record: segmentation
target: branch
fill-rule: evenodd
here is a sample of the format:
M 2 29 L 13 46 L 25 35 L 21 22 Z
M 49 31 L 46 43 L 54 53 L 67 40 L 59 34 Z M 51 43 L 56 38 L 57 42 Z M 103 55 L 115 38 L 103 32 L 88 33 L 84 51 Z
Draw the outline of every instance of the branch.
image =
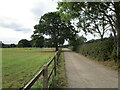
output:
M 111 17 L 113 16 L 109 16 L 112 21 L 116 24 L 115 20 Z
M 106 27 L 104 28 L 106 29 L 110 27 L 110 25 Z
M 114 12 L 116 11 L 114 10 L 113 9 L 109 7 L 110 10 Z

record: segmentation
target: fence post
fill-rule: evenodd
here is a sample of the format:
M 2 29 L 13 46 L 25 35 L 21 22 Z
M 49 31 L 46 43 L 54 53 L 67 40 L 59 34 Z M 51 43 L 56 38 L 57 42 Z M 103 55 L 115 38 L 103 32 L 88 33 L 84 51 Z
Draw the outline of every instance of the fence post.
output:
M 56 61 L 57 59 L 55 55 L 54 60 L 54 74 L 56 77 L 56 68 L 57 62 Z
M 59 52 L 58 50 L 57 57 L 57 62 L 59 58 L 59 56 L 60 50 Z
M 59 51 L 57 55 L 57 60 L 58 60 L 61 52 Z
M 43 70 L 43 88 L 48 88 L 48 70 L 46 65 L 44 65 Z

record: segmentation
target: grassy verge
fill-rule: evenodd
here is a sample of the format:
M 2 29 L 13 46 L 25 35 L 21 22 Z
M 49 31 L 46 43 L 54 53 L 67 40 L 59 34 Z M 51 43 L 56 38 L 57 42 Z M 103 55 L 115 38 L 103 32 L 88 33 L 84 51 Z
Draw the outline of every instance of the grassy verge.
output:
M 61 53 L 58 63 L 57 67 L 56 76 L 54 76 L 54 71 L 50 79 L 48 84 L 50 87 L 51 88 L 66 88 L 67 86 L 67 82 L 65 70 L 64 61 L 64 55 L 65 54 Z M 41 79 L 37 80 L 38 81 L 34 84 L 32 88 L 36 90 L 39 88 L 43 88 L 43 84 L 42 86 L 43 83 L 42 80 L 43 80 L 42 76 Z M 48 70 L 48 74 L 49 72 L 54 65 L 54 62 L 51 62 L 53 63 L 49 66 Z
M 104 65 L 110 67 L 115 70 L 118 70 L 118 63 L 117 63 L 113 60 L 110 60 L 106 61 L 98 61 L 99 63 Z
M 50 89 L 51 88 L 66 88 L 67 86 L 67 80 L 65 70 L 64 58 L 64 54 L 62 53 L 61 52 L 60 58 L 58 62 L 57 70 L 57 74 L 53 79 L 51 85 Z
M 118 63 L 113 60 L 109 60 L 105 61 L 101 60 L 96 60 L 95 58 L 88 56 L 84 56 L 88 58 L 89 58 L 89 59 L 94 61 L 98 63 L 111 68 L 111 69 L 118 70 Z
M 111 68 L 115 70 L 118 70 L 118 64 L 119 63 L 115 62 L 115 60 L 105 60 L 107 61 L 101 60 L 97 60 L 97 59 L 90 56 L 86 56 L 80 53 L 80 52 L 76 52 L 90 59 L 91 60 L 92 60 L 103 65 Z M 72 45 L 71 47 L 68 48 L 72 50 L 73 50 L 73 49 Z

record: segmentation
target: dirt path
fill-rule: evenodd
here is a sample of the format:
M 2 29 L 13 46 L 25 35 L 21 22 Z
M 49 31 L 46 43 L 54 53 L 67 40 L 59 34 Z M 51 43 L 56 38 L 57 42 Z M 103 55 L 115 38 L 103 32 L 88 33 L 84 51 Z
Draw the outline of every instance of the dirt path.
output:
M 93 61 L 89 60 L 85 57 L 74 52 L 72 52 L 68 50 L 67 49 L 64 53 L 65 59 L 65 64 L 66 72 L 68 80 L 68 88 L 118 88 L 118 72 L 110 69 L 110 68 L 104 66 Z

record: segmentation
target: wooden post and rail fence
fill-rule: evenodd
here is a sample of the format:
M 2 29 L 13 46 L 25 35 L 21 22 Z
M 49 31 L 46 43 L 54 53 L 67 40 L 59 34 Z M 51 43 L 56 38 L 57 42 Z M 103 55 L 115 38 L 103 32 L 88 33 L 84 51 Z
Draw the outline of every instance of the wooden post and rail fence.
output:
M 38 79 L 42 76 L 43 76 L 43 82 L 42 80 L 43 84 L 43 88 L 49 88 L 48 83 L 50 79 L 50 78 L 54 71 L 54 75 L 56 76 L 56 65 L 57 67 L 59 57 L 61 53 L 61 49 L 59 50 L 58 50 L 49 62 L 43 66 L 43 67 L 31 80 L 21 89 L 23 90 L 27 90 L 31 88 Z M 50 63 L 54 62 L 54 64 L 51 71 L 50 72 L 48 76 L 48 67 L 52 64 Z

